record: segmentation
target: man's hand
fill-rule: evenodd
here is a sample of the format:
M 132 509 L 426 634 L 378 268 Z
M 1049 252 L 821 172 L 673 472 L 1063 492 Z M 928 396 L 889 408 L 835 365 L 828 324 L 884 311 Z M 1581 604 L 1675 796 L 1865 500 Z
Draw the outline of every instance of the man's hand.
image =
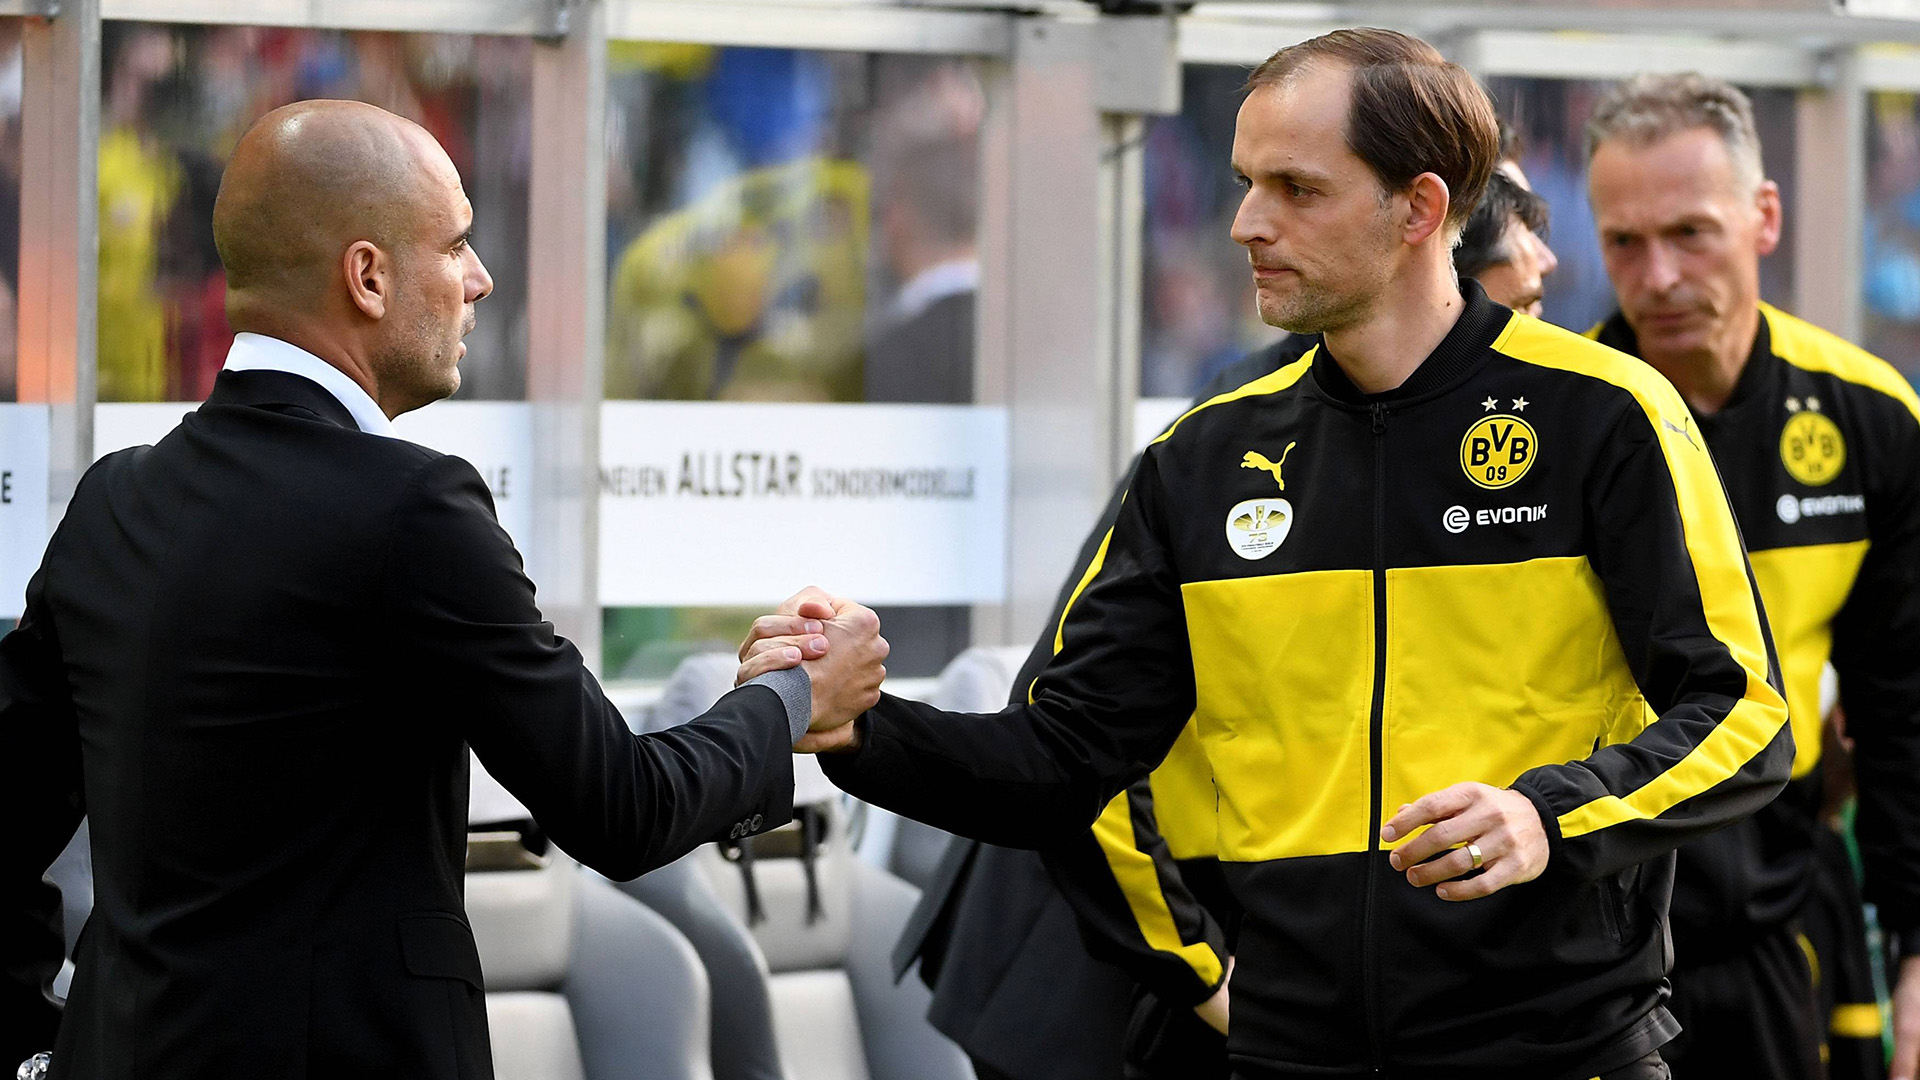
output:
M 809 586 L 783 602 L 774 614 L 756 619 L 738 654 L 741 663 L 736 676 L 736 687 L 760 675 L 797 666 L 803 660 L 813 660 L 825 655 L 829 643 L 823 635 L 825 622 L 835 617 L 848 602 L 838 601 L 819 587 Z
M 1381 840 L 1392 843 L 1424 825 L 1433 826 L 1392 852 L 1388 859 L 1394 868 L 1405 872 L 1410 883 L 1419 888 L 1439 883 L 1435 894 L 1446 900 L 1466 900 L 1487 896 L 1508 886 L 1538 878 L 1547 864 L 1549 849 L 1544 827 L 1532 801 L 1518 792 L 1478 783 L 1461 783 L 1433 793 L 1403 807 L 1381 828 Z M 1478 850 L 1484 872 L 1469 881 L 1452 881 L 1476 869 L 1470 846 Z M 1432 856 L 1453 849 L 1439 859 Z
M 811 682 L 813 698 L 810 731 L 794 745 L 795 752 L 812 753 L 854 748 L 858 734 L 851 721 L 879 702 L 879 688 L 885 677 L 884 660 L 891 648 L 879 632 L 879 617 L 867 608 L 809 587 L 784 602 L 777 614 L 757 619 L 740 651 L 741 662 L 736 685 L 768 672 L 802 664 Z M 818 624 L 817 635 L 808 627 Z
M 1201 1020 L 1223 1035 L 1228 1034 L 1229 1014 L 1229 986 L 1234 964 L 1234 958 L 1229 956 L 1227 960 L 1226 972 L 1220 985 L 1209 999 L 1195 1007 L 1195 1011 Z
M 825 621 L 833 616 L 828 606 L 809 604 L 806 615 L 794 614 L 765 615 L 756 619 L 739 653 L 742 662 L 736 674 L 736 688 L 760 675 L 797 666 L 804 660 L 818 659 L 826 654 L 829 642 L 824 635 Z
M 1890 1068 L 1890 1080 L 1915 1080 L 1920 1077 L 1920 955 L 1909 955 L 1900 964 L 1892 995 L 1893 1056 Z

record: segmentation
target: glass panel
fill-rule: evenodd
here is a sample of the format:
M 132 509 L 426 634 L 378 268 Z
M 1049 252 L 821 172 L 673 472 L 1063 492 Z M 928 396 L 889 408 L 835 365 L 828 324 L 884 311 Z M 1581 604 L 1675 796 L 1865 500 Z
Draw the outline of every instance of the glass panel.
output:
M 1871 95 L 1862 290 L 1863 346 L 1899 367 L 1911 379 L 1920 378 L 1920 94 L 1885 92 Z
M 1141 395 L 1187 397 L 1220 368 L 1278 335 L 1256 316 L 1243 251 L 1227 235 L 1241 193 L 1227 166 L 1245 72 L 1242 68 L 1189 66 L 1184 75 L 1183 112 L 1151 123 L 1146 151 L 1147 206 Z M 1605 82 L 1495 78 L 1486 81 L 1498 107 L 1523 137 L 1522 166 L 1553 212 L 1550 240 L 1560 266 L 1546 284 L 1545 318 L 1580 331 L 1605 317 L 1614 307 L 1586 198 L 1583 128 Z M 1795 117 L 1792 91 L 1747 88 L 1754 101 L 1768 175 L 1780 184 L 1786 205 L 1792 206 Z M 1793 264 L 1790 227 L 1775 254 L 1762 262 L 1762 295 L 1791 308 Z
M 1259 320 L 1245 250 L 1230 239 L 1230 226 L 1243 193 L 1230 168 L 1233 130 L 1247 72 L 1245 68 L 1191 65 L 1183 71 L 1183 102 L 1181 114 L 1150 121 L 1145 149 L 1145 227 L 1143 267 L 1141 394 L 1147 397 L 1191 397 L 1224 366 L 1284 334 Z
M 23 87 L 21 19 L 0 17 L 0 403 L 17 401 L 18 320 L 17 308 L 20 231 L 20 189 L 22 162 L 22 111 Z
M 108 22 L 103 32 L 100 166 L 99 395 L 101 402 L 204 400 L 232 339 L 224 314 L 224 278 L 210 230 L 212 207 L 227 156 L 252 121 L 278 105 L 306 98 L 352 98 L 367 101 L 415 120 L 436 136 L 459 169 L 475 211 L 475 242 L 495 281 L 495 293 L 480 306 L 478 326 L 467 342 L 460 399 L 524 398 L 526 375 L 525 288 L 531 46 L 525 39 Z
M 616 42 L 609 47 L 609 289 L 605 392 L 608 399 L 949 403 L 973 401 L 978 136 L 986 99 L 972 63 L 948 58 Z M 690 652 L 735 647 L 757 612 L 722 608 L 607 608 L 602 668 L 610 678 L 661 678 Z M 888 669 L 902 675 L 933 674 L 968 643 L 968 609 L 963 607 L 881 608 L 893 650 Z

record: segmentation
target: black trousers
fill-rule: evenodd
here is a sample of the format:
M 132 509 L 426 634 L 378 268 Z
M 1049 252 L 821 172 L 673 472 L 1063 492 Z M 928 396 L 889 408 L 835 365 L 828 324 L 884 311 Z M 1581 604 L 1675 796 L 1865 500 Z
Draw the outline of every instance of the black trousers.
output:
M 1676 1080 L 1714 1080 L 1732 1076 L 1745 1080 L 1820 1080 L 1825 1074 L 1820 1054 L 1824 1024 L 1818 1008 L 1809 961 L 1801 945 L 1797 922 L 1776 928 L 1733 957 L 1690 965 L 1682 951 L 1670 976 L 1674 993 L 1668 1007 L 1682 1026 L 1682 1033 L 1662 1050 Z

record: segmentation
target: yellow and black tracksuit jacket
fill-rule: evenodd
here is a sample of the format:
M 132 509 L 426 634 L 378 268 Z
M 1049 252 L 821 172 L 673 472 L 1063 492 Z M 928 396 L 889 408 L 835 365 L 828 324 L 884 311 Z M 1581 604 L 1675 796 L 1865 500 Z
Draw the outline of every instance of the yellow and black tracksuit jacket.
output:
M 841 787 L 876 804 L 991 843 L 1038 847 L 1077 836 L 1145 763 L 1163 759 L 1191 716 L 1214 777 L 1216 846 L 1241 915 L 1230 1053 L 1241 1076 L 1588 1077 L 1638 1059 L 1674 1033 L 1661 1001 L 1671 848 L 1758 809 L 1785 782 L 1794 750 L 1762 617 L 1724 492 L 1682 401 L 1658 373 L 1624 355 L 1492 304 L 1472 283 L 1455 328 L 1397 392 L 1362 396 L 1323 349 L 1192 411 L 1143 454 L 1119 518 L 1055 635 L 1057 653 L 1024 706 L 963 718 L 888 695 L 861 720 L 861 749 L 823 763 Z M 1400 804 L 1462 780 L 1512 786 L 1535 802 L 1550 838 L 1550 863 L 1541 878 L 1481 900 L 1450 905 L 1391 870 L 1377 829 Z
M 1158 767 L 1114 798 L 1102 811 L 1093 828 L 1075 840 L 1039 851 L 1052 881 L 1073 908 L 1089 953 L 1121 968 L 1170 1009 L 1136 1006 L 1129 1036 L 1128 1057 L 1148 1075 L 1177 1075 L 1186 1080 L 1208 1074 L 1203 1062 L 1193 1060 L 1211 1041 L 1183 1011 L 1211 997 L 1224 978 L 1239 917 L 1216 858 L 1214 780 L 1196 731 L 1190 724 Z M 1024 694 L 1054 655 L 1054 631 L 1119 514 L 1127 487 L 1123 479 L 1082 547 L 1047 624 L 1015 682 Z M 1296 362 L 1319 342 L 1316 336 L 1294 335 L 1254 352 L 1223 369 L 1202 388 L 1191 408 Z
M 1830 658 L 1838 672 L 1849 734 L 1855 738 L 1860 804 L 1857 827 L 1867 874 L 1867 896 L 1910 952 L 1920 946 L 1920 708 L 1920 401 L 1909 382 L 1886 362 L 1802 320 L 1763 303 L 1752 352 L 1727 404 L 1696 423 L 1713 453 L 1747 545 L 1779 654 L 1797 749 L 1791 786 L 1781 798 L 1745 823 L 1682 849 L 1672 910 L 1678 964 L 1710 963 L 1743 950 L 1757 935 L 1777 929 L 1800 912 L 1813 885 L 1821 750 L 1820 677 Z M 1636 353 L 1634 333 L 1618 314 L 1590 332 L 1605 344 Z M 1856 1018 L 1839 1036 L 1862 1028 Z

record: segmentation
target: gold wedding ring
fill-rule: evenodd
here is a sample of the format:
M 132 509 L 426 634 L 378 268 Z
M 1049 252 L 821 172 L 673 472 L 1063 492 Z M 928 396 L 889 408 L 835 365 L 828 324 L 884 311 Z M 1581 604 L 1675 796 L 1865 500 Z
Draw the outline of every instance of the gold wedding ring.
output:
M 1480 847 L 1474 843 L 1468 843 L 1465 849 L 1470 857 L 1472 869 L 1479 870 L 1483 868 L 1485 862 L 1483 853 Z

